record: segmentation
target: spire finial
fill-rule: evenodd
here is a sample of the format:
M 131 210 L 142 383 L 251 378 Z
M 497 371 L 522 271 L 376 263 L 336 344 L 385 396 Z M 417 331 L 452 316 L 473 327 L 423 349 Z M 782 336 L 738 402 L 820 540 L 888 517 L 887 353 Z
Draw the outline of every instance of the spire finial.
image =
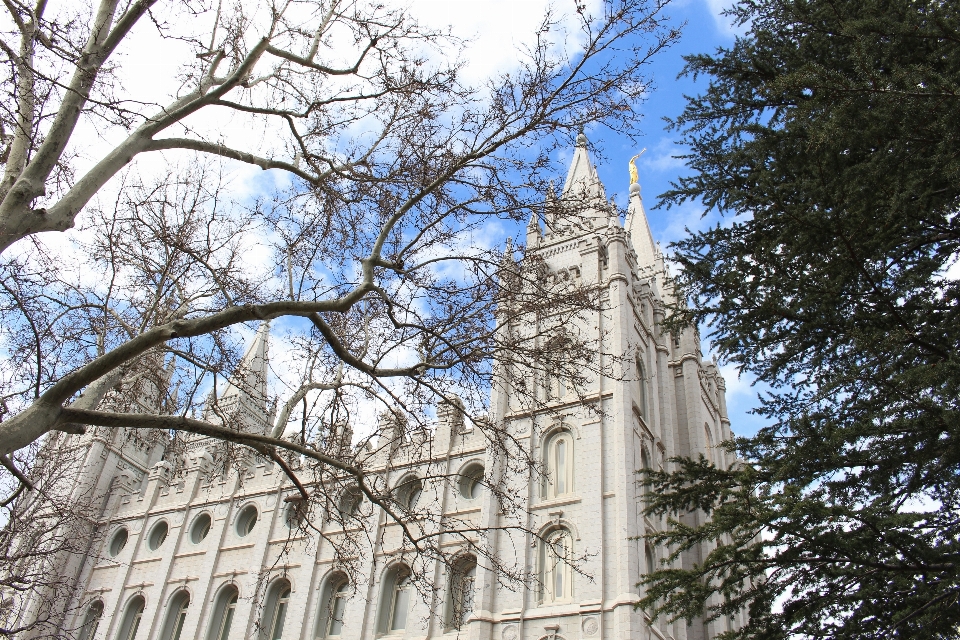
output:
M 584 129 L 584 125 L 581 123 L 578 128 L 579 133 L 576 138 L 576 147 L 586 147 L 588 143 L 588 140 L 585 134 Z

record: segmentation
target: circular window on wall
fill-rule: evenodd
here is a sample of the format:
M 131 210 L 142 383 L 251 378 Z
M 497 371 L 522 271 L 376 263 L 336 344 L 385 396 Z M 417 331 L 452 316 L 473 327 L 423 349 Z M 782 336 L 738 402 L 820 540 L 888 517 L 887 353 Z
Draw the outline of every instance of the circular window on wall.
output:
M 248 505 L 241 510 L 236 522 L 236 531 L 240 537 L 244 537 L 250 533 L 254 528 L 258 519 L 258 513 L 256 507 L 253 505 Z
M 462 497 L 468 500 L 479 498 L 483 491 L 484 467 L 478 464 L 474 464 L 468 466 L 461 474 L 460 478 L 459 489 Z
M 157 550 L 162 545 L 166 538 L 169 530 L 168 525 L 165 521 L 160 521 L 151 530 L 148 540 L 148 545 L 150 550 Z
M 205 513 L 196 518 L 191 529 L 191 541 L 195 544 L 199 544 L 208 534 L 213 523 L 209 514 Z
M 423 486 L 422 481 L 415 476 L 403 481 L 396 489 L 396 498 L 401 507 L 408 511 L 413 511 L 418 504 L 422 494 Z
M 348 487 L 343 493 L 338 504 L 338 509 L 342 517 L 355 517 L 358 513 L 360 505 L 362 501 L 362 494 L 359 488 L 355 487 Z
M 128 533 L 126 528 L 121 528 L 114 534 L 109 546 L 109 552 L 112 557 L 116 556 L 125 548 L 128 538 Z

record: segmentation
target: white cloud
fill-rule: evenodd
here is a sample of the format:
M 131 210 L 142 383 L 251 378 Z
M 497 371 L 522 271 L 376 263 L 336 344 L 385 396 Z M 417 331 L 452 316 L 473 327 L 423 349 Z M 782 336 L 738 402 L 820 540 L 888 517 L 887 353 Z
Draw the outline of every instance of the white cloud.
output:
M 552 3 L 546 0 L 414 0 L 409 4 L 412 13 L 423 24 L 439 28 L 449 26 L 454 36 L 469 40 L 466 56 L 467 63 L 466 78 L 468 82 L 476 82 L 496 74 L 509 72 L 518 66 L 518 52 L 524 45 L 531 42 L 544 17 L 545 13 Z M 597 15 L 601 7 L 600 0 L 589 0 L 586 11 Z M 561 30 L 569 30 L 574 24 L 568 18 L 560 23 Z M 572 41 L 578 35 L 571 29 L 569 35 Z M 573 7 L 572 1 L 568 6 Z
M 734 24 L 730 17 L 723 15 L 723 11 L 735 3 L 731 0 L 704 0 L 709 11 L 713 17 L 718 30 L 723 34 L 730 37 L 744 35 L 747 31 L 748 26 L 738 26 Z
M 640 169 L 642 173 L 650 172 L 675 174 L 685 167 L 684 161 L 676 156 L 683 153 L 685 148 L 678 146 L 673 138 L 661 137 L 653 147 L 648 148 L 639 161 Z

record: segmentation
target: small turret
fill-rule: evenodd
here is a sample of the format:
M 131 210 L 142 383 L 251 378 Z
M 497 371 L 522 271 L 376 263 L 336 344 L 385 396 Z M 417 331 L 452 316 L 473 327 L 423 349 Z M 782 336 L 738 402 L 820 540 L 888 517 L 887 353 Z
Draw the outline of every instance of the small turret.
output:
M 267 383 L 268 369 L 269 322 L 263 322 L 259 328 L 253 342 L 228 381 L 228 386 L 221 397 L 221 402 L 235 396 L 242 396 L 267 414 L 269 400 Z
M 527 226 L 526 235 L 526 243 L 528 248 L 534 248 L 539 246 L 541 238 L 541 231 L 539 219 L 539 215 L 536 209 L 533 209 Z
M 219 398 L 215 398 L 212 390 L 206 401 L 203 412 L 204 420 L 217 420 L 220 415 L 229 418 L 233 416 L 243 421 L 245 429 L 249 429 L 253 432 L 266 434 L 270 430 L 276 407 L 268 393 L 268 370 L 269 322 L 265 322 L 260 326 L 252 343 L 227 382 L 227 386 Z

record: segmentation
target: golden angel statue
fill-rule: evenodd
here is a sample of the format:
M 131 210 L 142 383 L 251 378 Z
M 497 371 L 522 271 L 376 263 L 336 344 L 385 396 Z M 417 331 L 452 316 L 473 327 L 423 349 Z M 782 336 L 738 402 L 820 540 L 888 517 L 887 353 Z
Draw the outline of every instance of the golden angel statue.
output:
M 646 150 L 645 147 L 641 152 L 632 157 L 629 162 L 630 183 L 631 185 L 637 183 L 639 179 L 638 175 L 638 171 L 635 162 L 635 160 L 641 156 Z

